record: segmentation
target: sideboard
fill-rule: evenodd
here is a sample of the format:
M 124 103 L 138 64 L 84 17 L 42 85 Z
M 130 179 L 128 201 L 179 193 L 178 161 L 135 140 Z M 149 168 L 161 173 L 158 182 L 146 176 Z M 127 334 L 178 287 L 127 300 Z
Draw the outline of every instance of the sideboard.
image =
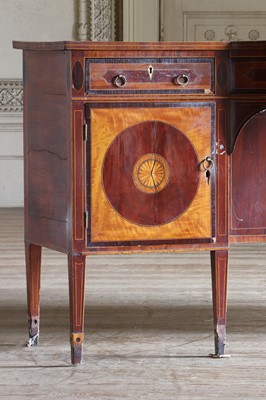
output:
M 25 239 L 29 327 L 29 346 L 37 345 L 39 336 L 41 251 L 43 246 L 68 254 L 71 362 L 76 365 L 81 362 L 84 337 L 84 297 L 86 256 L 97 254 L 152 252 L 209 251 L 212 281 L 215 357 L 225 357 L 228 250 L 230 242 L 265 241 L 266 237 L 266 66 L 266 42 L 125 43 L 69 42 L 16 42 L 12 46 L 23 51 L 24 103 Z

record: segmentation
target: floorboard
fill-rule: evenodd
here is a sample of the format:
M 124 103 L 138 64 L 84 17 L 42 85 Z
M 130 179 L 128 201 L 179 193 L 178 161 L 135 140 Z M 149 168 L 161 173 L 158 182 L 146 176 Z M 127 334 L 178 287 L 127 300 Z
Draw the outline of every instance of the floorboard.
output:
M 87 258 L 84 363 L 78 367 L 71 367 L 68 326 L 68 284 L 66 256 L 44 248 L 42 268 L 41 313 L 41 329 L 40 346 L 26 349 L 27 331 L 26 298 L 23 234 L 23 213 L 21 209 L 0 209 L 0 399 L 25 400 L 30 398 L 39 399 L 146 400 L 252 399 L 266 399 L 266 275 L 265 270 L 266 244 L 244 245 L 233 245 L 230 254 L 230 267 L 228 297 L 228 311 L 227 352 L 232 358 L 214 360 L 207 356 L 214 350 L 213 337 L 210 269 L 209 253 L 120 256 L 93 256 Z

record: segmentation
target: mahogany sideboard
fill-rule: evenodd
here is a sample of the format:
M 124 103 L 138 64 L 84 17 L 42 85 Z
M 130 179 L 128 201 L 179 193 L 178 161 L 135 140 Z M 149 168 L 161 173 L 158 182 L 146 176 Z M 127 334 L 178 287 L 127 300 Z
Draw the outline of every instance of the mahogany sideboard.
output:
M 29 346 L 38 344 L 39 334 L 41 249 L 47 247 L 67 254 L 69 274 L 71 362 L 76 365 L 81 362 L 84 337 L 84 308 L 85 258 L 91 254 L 102 254 L 148 252 L 210 251 L 212 280 L 215 356 L 224 357 L 226 322 L 228 252 L 230 241 L 265 241 L 266 237 L 266 105 L 266 42 L 176 43 L 108 43 L 63 41 L 44 43 L 14 42 L 13 47 L 23 50 L 24 84 L 25 237 L 29 332 Z

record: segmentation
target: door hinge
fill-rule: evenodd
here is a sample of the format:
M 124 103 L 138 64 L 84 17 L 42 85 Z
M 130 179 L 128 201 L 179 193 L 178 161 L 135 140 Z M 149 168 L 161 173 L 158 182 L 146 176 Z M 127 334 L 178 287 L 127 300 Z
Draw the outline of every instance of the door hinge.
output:
M 84 214 L 84 221 L 85 229 L 88 229 L 89 225 L 89 216 L 88 211 L 85 211 Z
M 85 124 L 83 126 L 83 140 L 86 141 L 87 141 L 88 137 L 88 126 L 89 125 Z

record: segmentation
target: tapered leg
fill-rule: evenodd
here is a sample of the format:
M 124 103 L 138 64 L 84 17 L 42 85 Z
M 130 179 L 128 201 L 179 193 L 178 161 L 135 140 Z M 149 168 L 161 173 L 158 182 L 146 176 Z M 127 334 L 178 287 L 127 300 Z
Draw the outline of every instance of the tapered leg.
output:
M 227 299 L 227 284 L 228 262 L 228 251 L 212 251 L 211 254 L 212 287 L 213 303 L 214 334 L 215 346 L 215 355 L 213 356 L 219 357 L 224 355 L 224 350 L 226 342 L 226 321 Z
M 28 316 L 29 332 L 29 338 L 27 346 L 29 347 L 38 345 L 39 335 L 39 327 L 40 305 L 40 286 L 41 264 L 41 253 L 42 247 L 37 245 L 25 242 L 25 247 L 26 267 L 27 289 Z
M 70 307 L 70 334 L 71 356 L 71 360 L 72 364 L 77 365 L 81 363 L 82 359 L 82 353 L 84 337 L 84 304 L 85 282 L 85 256 L 78 254 L 69 253 L 68 257 L 69 275 L 69 285 Z

